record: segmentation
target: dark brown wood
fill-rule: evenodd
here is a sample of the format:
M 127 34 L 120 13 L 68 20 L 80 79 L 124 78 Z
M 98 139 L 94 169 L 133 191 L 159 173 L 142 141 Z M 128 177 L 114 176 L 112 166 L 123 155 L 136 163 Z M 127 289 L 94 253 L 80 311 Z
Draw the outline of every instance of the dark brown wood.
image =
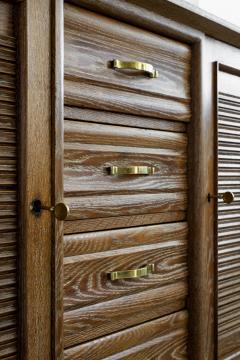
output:
M 92 359 L 99 360 L 108 357 L 116 359 L 124 359 L 127 355 L 127 359 L 145 359 L 155 357 L 162 360 L 175 358 L 180 359 L 186 359 L 187 357 L 186 349 L 187 341 L 187 311 L 183 311 L 165 317 L 142 324 L 90 342 L 65 350 L 64 355 L 64 359 L 69 360 L 81 360 Z
M 240 28 L 203 10 L 200 8 L 182 0 L 159 0 L 156 4 L 155 0 L 145 1 L 147 0 L 132 0 L 112 2 L 111 0 L 97 1 L 99 0 L 67 0 L 70 2 L 86 8 L 131 24 L 142 27 L 148 30 L 158 33 L 165 34 L 174 38 L 193 43 L 197 42 L 202 33 L 232 45 L 238 48 L 240 43 Z M 181 25 L 181 32 L 179 28 L 179 22 Z M 154 18 L 153 15 L 153 8 L 154 10 Z
M 187 293 L 187 286 L 186 282 L 176 282 L 173 284 L 155 289 L 153 289 L 136 294 L 126 296 L 116 299 L 97 304 L 92 305 L 75 310 L 69 311 L 64 314 L 64 323 L 65 345 L 66 348 L 85 341 L 135 325 L 146 321 L 184 309 L 185 305 L 185 300 Z
M 52 83 L 52 144 L 52 189 L 51 204 L 56 204 L 63 201 L 63 139 L 64 135 L 63 112 L 63 95 L 64 65 L 64 58 L 63 51 L 64 43 L 63 38 L 64 26 L 63 1 L 52 0 L 51 16 L 52 28 L 51 27 L 52 35 Z M 52 325 L 51 329 L 52 343 L 52 359 L 60 360 L 63 359 L 63 222 L 52 217 L 52 237 L 53 241 L 52 252 Z
M 64 37 L 65 43 L 65 79 L 75 82 L 80 81 L 86 83 L 98 84 L 100 82 L 102 86 L 113 89 L 123 89 L 128 92 L 141 93 L 148 95 L 156 95 L 160 94 L 166 97 L 179 99 L 180 101 L 189 100 L 190 96 L 189 81 L 191 54 L 191 50 L 188 45 L 151 33 L 145 31 L 93 13 L 77 7 L 65 4 L 65 33 Z M 159 77 L 153 80 L 141 73 L 112 70 L 110 62 L 114 59 L 120 59 L 134 61 L 140 61 L 152 64 L 159 72 Z
M 178 120 L 186 122 L 190 120 L 191 113 L 189 104 L 184 103 L 162 97 L 152 97 L 131 92 L 127 93 L 122 90 L 104 88 L 104 90 L 100 87 L 95 85 L 73 82 L 69 80 L 65 80 L 64 84 L 65 90 L 65 105 L 77 107 L 86 107 L 91 109 L 108 110 L 106 111 L 121 112 L 127 114 L 146 116 L 171 120 Z
M 129 127 L 148 129 L 157 130 L 161 130 L 175 132 L 186 132 L 187 124 L 181 122 L 175 121 L 168 121 L 161 119 L 161 121 L 158 119 L 147 117 L 141 117 L 137 116 L 121 114 L 110 112 L 79 108 L 75 107 L 71 107 L 65 106 L 64 111 L 64 116 L 66 120 L 85 121 L 93 123 L 99 123 L 117 125 L 121 125 Z
M 104 232 L 84 234 L 80 236 L 73 236 L 78 238 L 71 247 L 73 256 L 68 255 L 64 260 L 64 299 L 65 309 L 68 310 L 113 299 L 122 296 L 152 288 L 162 286 L 168 283 L 173 283 L 181 279 L 186 279 L 187 271 L 186 261 L 187 237 L 186 225 L 176 224 L 171 225 L 154 226 Z M 154 274 L 142 279 L 129 280 L 112 283 L 108 277 L 108 273 L 117 270 L 122 270 L 139 268 L 151 263 L 155 264 Z M 82 243 L 86 243 L 82 250 L 78 249 Z M 108 247 L 107 239 L 113 245 Z M 173 232 L 167 232 L 169 227 Z M 164 233 L 164 226 L 166 229 L 166 236 Z M 78 240 L 78 246 L 75 244 Z
M 148 214 L 164 212 L 186 211 L 187 205 L 187 197 L 185 192 L 176 192 L 174 193 L 135 194 L 126 196 L 124 195 L 113 195 L 109 197 L 104 196 L 92 196 L 65 198 L 65 202 L 70 207 L 70 212 L 67 218 L 69 220 L 100 218 L 116 216 L 126 216 L 140 214 Z
M 18 349 L 17 340 L 17 313 L 18 309 L 17 294 L 17 260 L 18 256 L 17 249 L 18 238 L 17 227 L 17 169 L 16 152 L 17 148 L 16 127 L 16 109 L 15 105 L 16 99 L 16 46 L 14 30 L 13 8 L 13 4 L 0 2 L 0 358 L 16 358 Z
M 117 217 L 99 218 L 82 220 L 66 221 L 64 223 L 64 233 L 67 234 L 81 233 L 85 232 L 109 229 L 124 228 L 145 225 L 174 222 L 186 220 L 186 211 L 173 211 L 171 212 L 167 212 L 137 215 L 123 216 Z
M 192 70 L 194 69 L 192 76 L 193 117 L 189 127 L 189 206 L 188 211 L 189 233 L 189 271 L 190 275 L 189 280 L 189 358 L 196 360 L 209 359 L 214 359 L 214 244 L 214 202 L 208 203 L 207 194 L 214 192 L 214 145 L 214 107 L 211 105 L 214 104 L 213 84 L 211 83 L 213 76 L 213 69 L 212 64 L 208 58 L 205 39 L 194 45 Z
M 65 257 L 71 257 L 71 256 L 87 254 L 113 250 L 124 248 L 148 244 L 156 244 L 163 241 L 167 241 L 175 239 L 180 240 L 187 239 L 188 228 L 186 222 L 172 223 L 151 226 L 147 226 L 109 231 L 104 231 L 95 233 L 91 233 L 72 235 L 64 235 L 64 253 Z
M 44 204 L 51 204 L 51 152 L 52 148 L 51 139 L 51 39 L 51 13 L 49 0 L 37 1 L 27 0 L 18 4 L 19 10 L 18 16 L 19 22 L 19 46 L 20 66 L 19 70 L 20 78 L 19 100 L 20 114 L 20 164 L 20 217 L 19 221 L 21 237 L 21 260 L 20 264 L 21 274 L 21 318 L 20 322 L 21 348 L 21 358 L 25 360 L 40 359 L 51 359 L 51 257 L 52 251 L 51 238 L 51 212 L 44 212 L 38 219 L 31 213 L 30 208 L 31 201 L 38 196 Z

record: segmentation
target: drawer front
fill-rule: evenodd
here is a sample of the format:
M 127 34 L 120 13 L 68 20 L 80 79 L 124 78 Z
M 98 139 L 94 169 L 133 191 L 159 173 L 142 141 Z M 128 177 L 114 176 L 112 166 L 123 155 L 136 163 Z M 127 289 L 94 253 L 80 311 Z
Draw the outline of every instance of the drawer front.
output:
M 93 341 L 65 350 L 64 357 L 65 360 L 100 360 L 104 359 L 113 360 L 121 359 L 132 360 L 148 360 L 152 359 L 165 360 L 171 360 L 175 359 L 182 360 L 187 359 L 187 311 L 182 311 L 147 323 L 139 325 Z
M 107 232 L 103 232 L 65 236 L 64 247 L 65 258 L 64 263 L 64 301 L 65 313 L 64 317 L 65 337 L 65 343 L 66 347 L 113 332 L 184 308 L 187 291 L 187 261 L 186 257 L 187 249 L 187 223 L 177 223 L 129 229 L 114 230 Z M 127 278 L 111 281 L 110 273 L 143 268 L 150 264 L 154 264 L 154 270 L 146 276 L 135 278 Z
M 65 120 L 65 150 L 64 183 L 65 199 L 71 208 L 71 212 L 68 220 L 99 218 L 132 215 L 148 213 L 157 213 L 167 211 L 186 211 L 187 175 L 187 137 L 185 133 L 156 130 L 133 128 L 103 124 L 93 124 L 88 122 Z M 130 166 L 143 166 L 154 170 L 154 174 L 146 175 L 111 175 L 108 170 L 113 166 L 126 169 Z
M 65 3 L 65 103 L 71 105 L 110 110 L 114 109 L 119 112 L 141 113 L 150 116 L 165 118 L 173 118 L 188 121 L 190 116 L 190 84 L 191 48 L 187 45 L 178 42 L 90 12 Z M 112 65 L 115 58 L 125 61 L 135 61 L 152 65 L 159 73 L 158 78 L 150 78 L 147 73 L 141 71 L 122 69 L 114 69 Z

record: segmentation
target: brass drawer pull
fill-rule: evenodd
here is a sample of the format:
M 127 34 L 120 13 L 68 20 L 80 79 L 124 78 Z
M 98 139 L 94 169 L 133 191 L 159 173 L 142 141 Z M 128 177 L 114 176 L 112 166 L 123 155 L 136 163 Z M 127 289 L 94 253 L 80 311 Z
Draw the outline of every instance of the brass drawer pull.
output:
M 153 273 L 154 271 L 154 264 L 148 264 L 148 265 L 142 268 L 129 270 L 121 271 L 115 271 L 110 273 L 110 277 L 112 281 L 120 279 L 138 278 L 141 277 L 146 276 Z
M 150 64 L 137 61 L 124 61 L 116 59 L 112 61 L 112 67 L 115 69 L 130 69 L 142 71 L 146 73 L 149 77 L 153 78 L 157 78 L 159 74 L 157 70 L 155 70 L 153 66 Z
M 155 171 L 155 167 L 147 166 L 131 166 L 123 167 L 115 166 L 111 166 L 110 169 L 110 175 L 153 175 Z

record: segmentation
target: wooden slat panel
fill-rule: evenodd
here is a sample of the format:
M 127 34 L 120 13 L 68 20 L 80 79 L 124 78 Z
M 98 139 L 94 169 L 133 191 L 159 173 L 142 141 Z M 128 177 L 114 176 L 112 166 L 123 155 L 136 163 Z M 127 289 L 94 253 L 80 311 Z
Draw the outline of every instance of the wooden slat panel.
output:
M 64 255 L 67 257 L 105 251 L 109 251 L 129 247 L 157 243 L 174 239 L 182 240 L 187 238 L 188 227 L 186 222 L 182 222 L 180 223 L 172 223 L 168 224 L 134 228 L 114 230 L 112 231 L 104 231 L 96 233 L 91 233 L 71 235 L 66 235 L 64 238 Z
M 174 234 L 172 225 L 172 231 L 166 230 L 166 236 L 164 233 L 163 226 L 145 227 L 134 229 L 119 230 L 108 232 L 88 234 L 78 237 L 78 243 L 87 242 L 86 246 L 88 250 L 84 254 L 84 248 L 79 249 L 80 244 L 76 247 L 71 247 L 72 252 L 74 248 L 74 256 L 65 257 L 64 262 L 64 302 L 66 310 L 88 305 L 122 296 L 171 283 L 181 279 L 186 279 L 187 273 L 186 253 L 187 247 L 186 240 L 187 228 L 175 225 L 175 228 L 180 230 Z M 146 278 L 122 281 L 114 283 L 108 278 L 108 273 L 113 271 L 139 268 L 151 263 L 155 264 L 155 268 L 154 273 Z M 97 249 L 100 252 L 94 253 Z
M 190 99 L 189 79 L 191 55 L 191 51 L 189 46 L 145 31 L 93 13 L 77 7 L 65 3 L 65 78 L 75 82 L 77 81 L 93 83 L 101 83 L 101 86 L 110 88 L 121 88 L 131 92 L 135 91 L 140 93 L 153 94 L 162 94 L 166 96 L 179 98 L 180 99 Z M 159 77 L 156 79 L 150 79 L 142 74 L 137 73 L 133 71 L 129 73 L 116 71 L 110 68 L 109 63 L 112 59 L 137 60 L 152 64 L 159 72 Z
M 0 12 L 0 38 L 3 37 L 12 37 L 14 36 L 13 27 L 13 17 L 12 11 L 13 13 L 13 7 L 11 3 L 12 2 L 7 2 L 1 1 L 0 3 L 1 7 Z
M 0 1 L 0 358 L 5 360 L 10 359 L 16 359 L 17 353 L 17 332 L 16 327 L 17 319 L 17 296 L 16 273 L 16 260 L 17 256 L 16 245 L 17 241 L 16 224 L 17 179 L 16 178 L 17 167 L 16 160 L 16 47 L 14 34 L 13 17 L 13 3 Z
M 181 211 L 186 209 L 185 204 L 186 199 L 185 194 L 187 189 L 186 168 L 186 151 L 187 141 L 186 134 L 166 131 L 159 131 L 98 124 L 93 125 L 87 122 L 65 121 L 65 176 L 64 180 L 65 200 L 69 205 L 71 210 L 68 220 L 93 218 L 99 217 L 126 216 L 145 213 L 153 213 L 166 211 Z M 156 172 L 153 176 L 143 177 L 121 177 L 108 176 L 106 168 L 112 165 L 124 165 L 137 162 L 141 165 L 156 166 Z M 98 193 L 102 196 L 85 196 L 92 193 Z M 104 197 L 104 192 L 112 194 L 112 196 Z M 84 198 L 79 195 L 85 194 Z M 137 191 L 138 195 L 134 195 Z
M 80 122 L 65 120 L 65 143 L 75 143 L 96 144 L 118 146 L 135 146 L 140 143 L 143 148 L 168 149 L 173 149 L 186 154 L 187 138 L 186 134 L 169 132 L 165 131 L 148 130 L 133 128 L 128 128 L 120 126 L 116 126 L 97 124 L 94 125 L 87 122 Z
M 187 336 L 187 312 L 183 311 L 178 313 L 169 315 L 157 320 L 151 321 L 145 324 L 139 325 L 93 341 L 65 350 L 64 355 L 64 360 L 84 360 L 88 358 L 90 359 L 99 360 L 111 356 L 112 359 L 124 358 L 126 355 L 124 352 L 127 348 L 127 355 L 127 359 L 148 359 L 152 358 L 171 359 L 176 358 L 180 360 L 187 358 L 186 350 Z
M 238 359 L 240 355 L 239 349 L 240 345 L 240 332 L 239 328 L 235 328 L 230 330 L 228 331 L 230 332 L 220 335 L 219 358 L 220 360 L 231 359 Z M 232 354 L 232 355 L 233 356 L 229 355 L 230 352 L 230 354 L 234 352 L 234 348 L 236 351 L 236 355 Z
M 64 115 L 65 119 L 70 120 L 84 121 L 96 123 L 110 124 L 117 125 L 121 125 L 129 127 L 160 130 L 176 132 L 186 132 L 187 124 L 176 121 L 169 121 L 161 119 L 161 122 L 157 119 L 152 118 L 148 117 L 140 117 L 131 115 L 121 114 L 111 112 L 94 110 L 74 107 L 65 106 L 64 111 Z
M 236 359 L 239 357 L 234 355 L 240 348 L 240 287 L 240 242 L 239 238 L 240 228 L 240 184 L 239 180 L 240 174 L 239 150 L 240 136 L 240 98 L 227 92 L 227 90 L 232 91 L 237 81 L 240 86 L 240 81 L 236 76 L 220 72 L 220 90 L 225 92 L 219 93 L 218 132 L 218 182 L 219 194 L 229 190 L 235 193 L 235 199 L 233 203 L 229 205 L 225 204 L 220 200 L 218 203 L 218 351 L 219 359 Z M 236 94 L 240 92 L 236 88 Z
M 126 196 L 124 195 L 114 195 L 107 197 L 105 195 L 101 196 L 91 196 L 81 197 L 65 198 L 65 202 L 69 205 L 70 211 L 68 218 L 68 220 L 73 220 L 95 218 L 100 218 L 116 216 L 127 216 L 139 214 L 144 214 L 177 211 L 185 211 L 187 207 L 187 198 L 186 193 L 182 192 L 177 193 L 164 193 L 133 195 Z
M 86 107 L 90 109 L 96 109 L 143 116 L 147 116 L 161 119 L 178 120 L 185 122 L 189 122 L 191 117 L 190 105 L 185 103 L 178 102 L 171 99 L 141 95 L 115 89 L 109 89 L 105 88 L 104 93 L 101 87 L 89 84 L 77 83 L 65 80 L 64 84 L 65 90 L 65 105 L 77 107 Z
M 70 234 L 81 233 L 96 230 L 100 230 L 121 228 L 125 228 L 137 226 L 154 224 L 174 222 L 181 221 L 186 219 L 186 211 L 174 211 L 172 212 L 167 212 L 152 214 L 147 214 L 127 216 L 113 217 L 106 218 L 81 220 L 67 221 L 64 222 L 64 234 Z
M 95 124 L 69 121 L 65 121 L 65 167 L 64 188 L 66 197 L 73 196 L 87 195 L 89 193 L 99 193 L 103 196 L 104 192 L 111 193 L 122 193 L 127 192 L 128 195 L 134 192 L 154 192 L 158 191 L 163 192 L 170 192 L 183 191 L 187 189 L 186 168 L 186 135 L 182 133 L 175 133 L 164 131 L 147 130 L 117 126 Z M 136 163 L 140 165 L 155 166 L 155 172 L 154 176 L 120 177 L 109 176 L 107 169 L 112 165 L 125 166 Z
M 82 342 L 114 332 L 133 325 L 181 310 L 185 307 L 185 300 L 187 293 L 187 282 L 177 282 L 173 284 L 156 289 L 152 289 L 135 295 L 124 296 L 120 298 L 93 305 L 79 309 L 65 312 L 64 317 L 65 341 L 65 347 L 69 347 Z

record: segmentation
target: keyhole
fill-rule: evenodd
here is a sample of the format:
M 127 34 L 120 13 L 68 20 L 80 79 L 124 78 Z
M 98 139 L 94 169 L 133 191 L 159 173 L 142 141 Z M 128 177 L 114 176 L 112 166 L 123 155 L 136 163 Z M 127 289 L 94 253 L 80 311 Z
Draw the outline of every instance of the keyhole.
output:
M 36 216 L 40 216 L 42 211 L 42 205 L 41 200 L 37 199 L 36 199 L 32 201 L 31 206 L 30 208 L 32 213 Z

